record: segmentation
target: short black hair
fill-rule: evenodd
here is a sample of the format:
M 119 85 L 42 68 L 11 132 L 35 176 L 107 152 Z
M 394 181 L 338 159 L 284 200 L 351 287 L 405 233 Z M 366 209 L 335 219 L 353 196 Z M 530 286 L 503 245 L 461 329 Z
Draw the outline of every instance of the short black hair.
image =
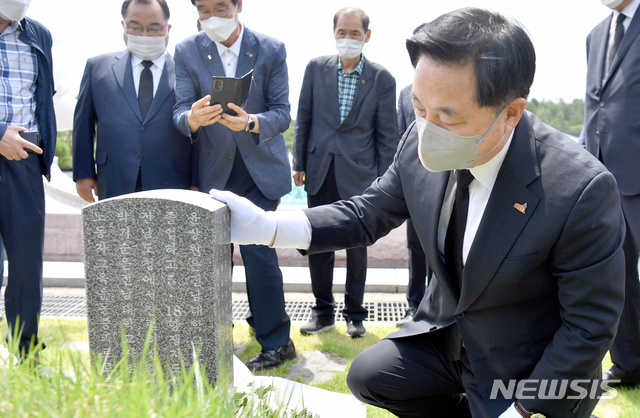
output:
M 122 5 L 121 12 L 122 17 L 124 20 L 129 6 L 133 2 L 141 4 L 151 4 L 152 1 L 156 1 L 162 8 L 165 19 L 168 21 L 170 17 L 170 11 L 166 0 L 125 0 Z
M 232 3 L 235 5 L 237 5 L 237 1 L 239 0 L 232 0 Z M 196 6 L 195 5 L 195 0 L 191 0 L 192 5 Z
M 360 14 L 362 21 L 362 26 L 366 35 L 370 22 L 369 15 L 368 17 L 367 13 L 358 8 L 348 7 L 338 10 L 334 16 L 333 21 L 333 26 L 334 30 L 335 30 L 339 16 L 345 11 L 348 10 L 351 12 L 357 12 Z
M 535 52 L 532 42 L 523 27 L 497 13 L 477 8 L 464 8 L 444 14 L 431 22 L 419 26 L 406 44 L 412 64 L 416 66 L 420 57 L 424 55 L 442 64 L 473 65 L 476 77 L 475 101 L 482 107 L 487 106 L 500 110 L 515 98 L 527 98 L 534 78 L 535 70 Z

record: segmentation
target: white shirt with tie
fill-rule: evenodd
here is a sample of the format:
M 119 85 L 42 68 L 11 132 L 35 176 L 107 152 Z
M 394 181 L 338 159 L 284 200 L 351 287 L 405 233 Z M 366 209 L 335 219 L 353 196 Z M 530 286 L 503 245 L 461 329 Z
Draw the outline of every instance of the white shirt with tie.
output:
M 625 15 L 626 19 L 622 22 L 624 29 L 625 33 L 626 33 L 633 18 L 637 10 L 640 5 L 640 0 L 634 0 L 620 12 L 613 10 L 613 14 L 609 31 L 608 42 L 607 50 L 604 63 L 609 63 L 609 54 L 614 42 L 615 34 L 616 22 L 618 17 L 621 13 Z M 603 75 L 606 77 L 607 71 L 605 71 Z
M 153 78 L 153 95 L 155 96 L 164 67 L 166 51 L 156 59 L 152 60 L 153 64 L 149 68 L 152 74 Z M 140 80 L 140 77 L 144 67 L 141 59 L 132 54 L 131 53 L 131 58 L 132 72 L 136 96 L 138 96 Z

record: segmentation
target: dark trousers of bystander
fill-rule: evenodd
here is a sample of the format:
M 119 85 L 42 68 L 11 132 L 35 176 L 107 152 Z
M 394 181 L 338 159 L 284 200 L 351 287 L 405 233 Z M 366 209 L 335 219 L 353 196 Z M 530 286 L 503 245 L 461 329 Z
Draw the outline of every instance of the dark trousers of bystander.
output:
M 363 306 L 367 267 L 367 247 L 359 247 L 346 250 L 347 260 L 347 272 L 345 290 L 345 306 L 343 310 L 343 315 L 347 321 L 366 320 L 368 312 Z M 332 291 L 335 256 L 334 252 L 321 253 L 309 255 L 309 266 L 313 293 L 316 299 L 316 303 L 313 309 L 314 316 L 333 315 L 336 306 Z M 310 208 L 332 203 L 341 200 L 337 189 L 334 164 L 332 160 L 326 177 L 317 194 L 308 196 L 308 204 Z
M 0 236 L 6 250 L 8 265 L 8 278 L 4 296 L 5 312 L 10 332 L 17 329 L 21 334 L 20 344 L 21 350 L 28 350 L 31 343 L 38 344 L 38 323 L 41 310 L 43 294 L 42 281 L 44 242 L 45 205 L 43 184 L 40 163 L 37 155 L 33 154 L 26 159 L 18 161 L 9 161 L 0 155 Z

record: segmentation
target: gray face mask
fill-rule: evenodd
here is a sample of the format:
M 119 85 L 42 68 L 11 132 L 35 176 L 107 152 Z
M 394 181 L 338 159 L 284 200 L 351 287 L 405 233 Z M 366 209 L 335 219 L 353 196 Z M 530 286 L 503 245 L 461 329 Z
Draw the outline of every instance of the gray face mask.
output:
M 618 8 L 617 7 L 621 4 L 622 4 L 623 0 L 601 0 L 602 4 L 612 9 Z
M 505 132 L 500 141 L 490 150 L 481 156 L 477 156 L 478 151 L 483 141 L 489 133 L 498 120 L 499 114 L 484 135 L 466 136 L 457 135 L 442 128 L 416 115 L 416 127 L 418 131 L 419 141 L 419 157 L 422 164 L 426 169 L 433 172 L 446 171 L 450 171 L 456 169 L 467 169 L 474 163 L 483 158 L 492 152 L 501 144 L 507 134 Z

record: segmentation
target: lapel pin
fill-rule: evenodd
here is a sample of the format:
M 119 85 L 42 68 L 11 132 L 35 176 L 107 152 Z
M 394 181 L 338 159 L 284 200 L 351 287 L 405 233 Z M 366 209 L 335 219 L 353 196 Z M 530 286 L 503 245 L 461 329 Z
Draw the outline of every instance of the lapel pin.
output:
M 365 85 L 363 84 L 365 84 L 365 80 L 363 80 L 365 79 L 361 80 L 361 84 Z
M 514 204 L 514 208 L 521 212 L 523 214 L 525 214 L 527 207 L 527 203 L 524 204 L 524 205 L 516 203 Z
M 246 53 L 248 57 L 252 58 L 254 55 L 254 53 L 252 52 L 248 52 Z
M 211 55 L 208 55 L 208 59 L 211 60 L 212 59 Z

